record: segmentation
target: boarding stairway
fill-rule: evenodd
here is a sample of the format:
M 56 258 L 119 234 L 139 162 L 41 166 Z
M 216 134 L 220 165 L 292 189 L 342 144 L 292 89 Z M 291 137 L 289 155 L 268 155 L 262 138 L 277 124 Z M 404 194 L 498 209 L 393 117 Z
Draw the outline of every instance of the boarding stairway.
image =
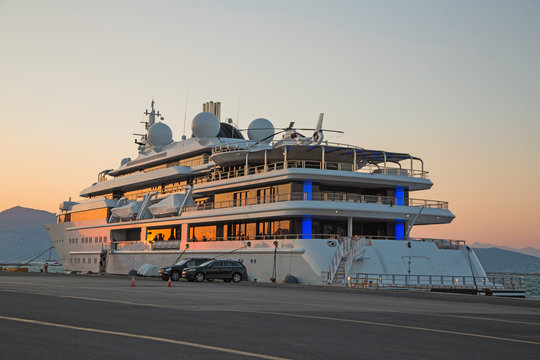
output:
M 356 236 L 354 237 L 343 237 L 338 242 L 338 247 L 330 265 L 327 282 L 330 283 L 338 283 L 340 284 L 345 283 L 353 261 L 365 252 L 366 238 Z

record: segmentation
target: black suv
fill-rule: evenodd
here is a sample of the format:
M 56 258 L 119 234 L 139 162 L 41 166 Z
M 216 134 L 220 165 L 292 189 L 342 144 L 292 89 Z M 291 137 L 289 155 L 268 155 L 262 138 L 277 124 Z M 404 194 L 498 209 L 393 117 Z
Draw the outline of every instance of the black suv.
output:
M 194 267 L 213 259 L 205 258 L 187 258 L 189 259 L 184 259 L 172 266 L 160 268 L 157 275 L 165 281 L 169 281 L 169 277 L 174 281 L 178 281 L 182 276 L 182 272 L 184 268 Z
M 241 262 L 232 260 L 212 260 L 195 267 L 185 267 L 182 273 L 183 277 L 189 281 L 194 281 L 201 282 L 205 280 L 212 281 L 215 279 L 221 279 L 226 282 L 239 282 L 242 280 L 247 280 L 247 269 Z

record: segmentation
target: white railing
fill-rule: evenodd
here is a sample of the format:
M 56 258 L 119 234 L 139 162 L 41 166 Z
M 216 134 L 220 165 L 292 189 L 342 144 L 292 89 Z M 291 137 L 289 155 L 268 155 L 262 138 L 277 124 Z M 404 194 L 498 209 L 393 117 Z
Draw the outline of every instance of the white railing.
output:
M 436 275 L 417 275 L 395 274 L 354 273 L 347 276 L 347 285 L 354 287 L 362 287 L 362 284 L 371 284 L 375 282 L 379 288 L 451 288 L 476 289 L 481 290 L 487 288 L 492 289 L 500 289 L 525 290 L 525 278 L 517 276 L 468 276 Z
M 205 203 L 187 206 L 184 211 L 197 211 L 253 205 L 289 201 L 298 201 L 307 200 L 311 197 L 310 201 L 338 202 L 359 203 L 366 203 L 394 206 L 425 207 L 443 209 L 448 209 L 448 202 L 435 200 L 417 199 L 407 199 L 400 204 L 399 198 L 374 195 L 365 195 L 353 193 L 335 192 L 295 192 L 293 193 L 278 194 L 272 195 L 255 197 L 251 197 L 240 199 Z
M 331 261 L 329 269 L 327 281 L 331 283 L 335 277 L 336 273 L 345 253 L 344 250 L 343 241 L 342 243 L 338 243 L 338 245 L 335 253 Z M 349 239 L 350 241 L 350 238 L 343 238 L 345 239 Z
M 332 282 L 334 281 L 339 266 L 345 257 L 344 267 L 345 273 L 345 278 L 347 278 L 347 275 L 355 257 L 361 253 L 364 252 L 366 239 L 365 237 L 360 238 L 358 237 L 343 237 L 339 243 L 338 248 L 335 253 L 330 264 L 327 281 Z

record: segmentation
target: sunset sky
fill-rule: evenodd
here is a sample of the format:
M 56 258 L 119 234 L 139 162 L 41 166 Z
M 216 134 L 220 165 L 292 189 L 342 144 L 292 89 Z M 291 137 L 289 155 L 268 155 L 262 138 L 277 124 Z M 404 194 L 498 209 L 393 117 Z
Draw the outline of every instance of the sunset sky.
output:
M 294 120 L 299 127 L 314 127 L 319 113 L 325 112 L 325 127 L 345 131 L 343 135 L 327 135 L 327 139 L 369 148 L 406 152 L 422 158 L 434 184 L 431 190 L 410 197 L 447 201 L 456 218 L 452 224 L 415 228 L 413 235 L 481 242 L 516 247 L 540 247 L 539 225 L 540 205 L 540 1 L 186 1 L 0 1 L 0 96 L 2 139 L 0 211 L 17 205 L 56 212 L 61 201 L 78 197 L 79 191 L 96 181 L 100 170 L 118 167 L 123 157 L 137 157 L 134 133 L 143 131 L 144 113 L 153 97 L 177 139 L 181 139 L 188 91 L 186 130 L 206 100 L 222 101 L 222 115 L 238 120 L 241 128 L 257 117 L 267 117 L 279 128 Z

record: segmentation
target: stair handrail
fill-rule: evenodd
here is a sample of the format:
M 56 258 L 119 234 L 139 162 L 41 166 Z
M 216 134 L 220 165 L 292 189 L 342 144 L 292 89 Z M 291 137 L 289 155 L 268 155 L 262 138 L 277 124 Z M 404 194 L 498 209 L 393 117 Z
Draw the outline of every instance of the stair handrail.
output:
M 333 282 L 338 269 L 339 265 L 341 262 L 344 255 L 344 244 L 342 244 L 346 241 L 341 241 L 343 242 L 338 242 L 336 252 L 335 252 L 330 264 L 329 271 L 329 277 L 328 282 L 331 283 Z
M 365 251 L 365 247 L 366 237 L 360 237 L 362 238 L 356 236 L 350 239 L 350 244 L 349 252 L 345 254 L 346 258 L 344 266 L 344 280 L 347 279 L 351 267 L 356 257 Z
M 341 242 L 339 243 L 338 248 L 332 259 L 329 270 L 329 283 L 334 282 L 339 266 L 345 257 L 344 268 L 344 281 L 347 277 L 355 257 L 365 251 L 366 237 L 361 237 L 355 236 L 353 237 L 343 237 Z

